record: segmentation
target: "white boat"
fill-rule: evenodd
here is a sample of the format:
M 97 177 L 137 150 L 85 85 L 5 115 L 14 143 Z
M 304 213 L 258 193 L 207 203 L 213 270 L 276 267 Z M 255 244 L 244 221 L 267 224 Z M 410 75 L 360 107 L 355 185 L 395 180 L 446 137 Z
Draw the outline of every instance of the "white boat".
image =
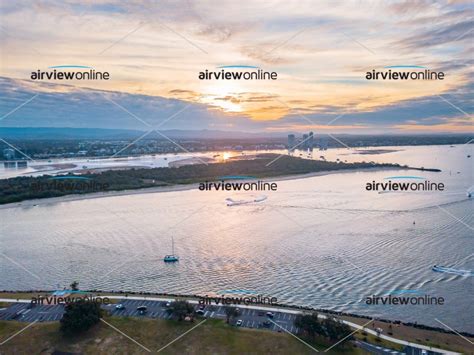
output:
M 267 199 L 267 196 L 260 196 L 250 200 L 234 200 L 231 198 L 226 198 L 226 202 L 227 206 L 231 206 L 248 204 L 261 202 Z
M 174 253 L 174 238 L 172 235 L 172 254 L 168 255 L 165 256 L 163 260 L 165 261 L 163 262 L 175 262 L 179 261 L 179 257 Z

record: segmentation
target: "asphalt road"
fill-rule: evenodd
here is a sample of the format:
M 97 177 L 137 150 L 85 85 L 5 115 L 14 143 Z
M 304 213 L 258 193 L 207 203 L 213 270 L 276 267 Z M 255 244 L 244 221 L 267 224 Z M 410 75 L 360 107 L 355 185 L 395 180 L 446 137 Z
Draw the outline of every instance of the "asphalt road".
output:
M 406 353 L 396 351 L 392 349 L 386 348 L 361 341 L 356 341 L 357 345 L 361 348 L 372 354 L 383 355 L 403 355 Z

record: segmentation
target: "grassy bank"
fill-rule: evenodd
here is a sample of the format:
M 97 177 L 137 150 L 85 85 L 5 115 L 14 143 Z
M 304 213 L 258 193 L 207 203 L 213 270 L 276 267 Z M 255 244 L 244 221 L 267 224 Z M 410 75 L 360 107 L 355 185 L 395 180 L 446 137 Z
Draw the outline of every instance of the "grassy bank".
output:
M 163 354 L 311 354 L 315 352 L 289 334 L 261 330 L 238 328 L 227 325 L 224 321 L 210 319 L 163 350 Z M 6 343 L 1 348 L 2 353 L 32 354 L 41 352 L 47 354 L 57 351 L 86 354 L 141 354 L 148 352 L 104 323 L 100 323 L 81 336 L 73 338 L 66 338 L 61 335 L 58 323 L 37 323 Z M 107 317 L 106 321 L 153 352 L 155 352 L 198 324 L 199 320 L 193 323 L 161 320 Z M 25 323 L 11 322 L 0 322 L 0 342 L 25 327 Z M 346 344 L 343 348 L 339 347 L 332 349 L 334 354 L 364 354 L 361 350 L 354 348 L 352 344 Z M 326 344 L 311 344 L 322 351 L 326 348 Z

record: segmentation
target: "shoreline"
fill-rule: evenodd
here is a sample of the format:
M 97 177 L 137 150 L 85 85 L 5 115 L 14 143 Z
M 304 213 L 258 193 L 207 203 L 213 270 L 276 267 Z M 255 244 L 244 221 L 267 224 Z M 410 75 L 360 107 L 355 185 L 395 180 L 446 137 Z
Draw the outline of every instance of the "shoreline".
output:
M 446 329 L 415 322 L 411 322 L 400 320 L 380 318 L 340 311 L 335 311 L 331 310 L 299 305 L 280 303 L 269 304 L 253 303 L 251 302 L 247 304 L 240 304 L 239 307 L 244 308 L 266 309 L 275 311 L 279 311 L 295 313 L 316 312 L 319 314 L 353 318 L 363 321 L 374 319 L 375 321 L 390 324 L 400 324 L 404 326 L 422 330 L 438 332 L 448 334 L 457 334 Z M 150 299 L 177 300 L 198 301 L 205 296 L 193 294 L 189 295 L 185 294 L 123 291 L 83 290 L 83 292 L 89 293 L 96 297 L 110 297 L 114 299 Z M 21 294 L 26 296 L 31 295 L 51 294 L 53 291 L 40 290 L 16 291 L 0 290 L 0 299 L 7 299 L 1 294 Z M 229 298 L 242 297 L 244 295 L 231 294 L 226 295 L 214 295 L 217 297 Z M 13 300 L 20 302 L 31 301 L 30 299 L 15 297 L 7 298 Z M 462 330 L 458 333 L 468 337 L 474 337 L 474 334 Z
M 73 194 L 48 198 L 26 200 L 0 205 L 0 210 L 21 207 L 35 207 L 41 205 L 46 205 L 60 203 L 86 200 L 91 199 L 122 196 L 129 196 L 142 194 L 185 191 L 198 189 L 199 183 L 191 184 L 176 184 L 167 186 L 111 191 L 106 191 L 81 194 Z M 240 182 L 250 182 L 255 181 L 272 182 L 276 182 L 309 178 L 337 174 L 356 173 L 370 171 L 397 170 L 419 170 L 418 168 L 406 167 L 401 166 L 397 167 L 377 167 L 363 168 L 345 169 L 322 171 L 303 174 L 283 175 L 275 177 L 268 177 L 253 179 L 237 180 Z M 225 180 L 230 182 L 235 180 Z

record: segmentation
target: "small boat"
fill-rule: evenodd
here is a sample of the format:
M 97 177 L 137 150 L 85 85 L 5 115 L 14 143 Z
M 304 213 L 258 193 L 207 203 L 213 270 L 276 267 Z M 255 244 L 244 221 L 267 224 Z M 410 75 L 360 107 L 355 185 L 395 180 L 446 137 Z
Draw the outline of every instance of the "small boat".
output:
M 174 255 L 166 255 L 164 258 L 164 262 L 175 262 L 179 261 L 179 257 Z
M 175 262 L 179 261 L 179 257 L 175 255 L 174 250 L 174 239 L 172 236 L 172 254 L 168 255 L 165 256 L 163 260 L 165 261 L 163 262 Z
M 438 272 L 448 273 L 463 276 L 474 276 L 474 273 L 471 271 L 470 270 L 458 269 L 447 267 L 435 265 L 432 268 L 433 271 Z
M 248 204 L 261 202 L 267 199 L 267 196 L 262 196 L 256 197 L 251 200 L 234 200 L 231 198 L 226 198 L 226 202 L 227 206 L 231 206 Z

